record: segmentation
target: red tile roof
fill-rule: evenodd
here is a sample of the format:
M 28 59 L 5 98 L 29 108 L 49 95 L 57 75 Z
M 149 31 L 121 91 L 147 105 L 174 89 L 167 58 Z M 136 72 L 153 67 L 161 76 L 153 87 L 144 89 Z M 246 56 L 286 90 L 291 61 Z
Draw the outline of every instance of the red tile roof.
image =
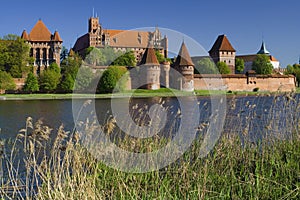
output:
M 140 63 L 142 65 L 159 65 L 159 63 L 156 56 L 155 51 L 154 49 L 150 47 L 151 48 L 147 48 L 144 54 L 143 55 L 143 56 Z
M 29 35 L 29 39 L 32 41 L 48 42 L 51 41 L 51 33 L 42 21 L 43 20 L 39 20 L 36 24 L 31 31 Z
M 175 62 L 175 66 L 194 66 L 194 63 L 193 63 L 188 51 L 188 50 L 184 42 L 183 42 L 180 49 L 178 57 L 177 57 Z
M 27 41 L 29 40 L 29 37 L 25 29 L 22 33 L 21 38 Z
M 53 41 L 57 41 L 62 42 L 62 40 L 58 32 L 56 30 L 53 37 Z
M 107 29 L 102 32 L 105 34 L 109 34 L 110 38 L 110 46 L 113 47 L 124 47 L 124 48 L 128 47 L 143 48 L 147 48 L 148 44 L 149 44 L 150 32 L 145 31 L 121 30 L 111 30 Z
M 228 51 L 235 52 L 236 50 L 234 49 L 226 36 L 227 35 L 219 35 L 213 46 L 209 52 L 209 53 L 219 51 Z

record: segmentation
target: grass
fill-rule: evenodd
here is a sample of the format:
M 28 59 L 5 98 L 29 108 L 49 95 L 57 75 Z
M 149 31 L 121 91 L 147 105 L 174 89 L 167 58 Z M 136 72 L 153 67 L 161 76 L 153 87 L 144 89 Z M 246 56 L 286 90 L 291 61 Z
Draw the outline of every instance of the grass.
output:
M 275 105 L 271 114 L 273 122 L 276 123 L 278 113 L 283 109 L 290 110 L 291 118 L 281 120 L 287 120 L 285 128 L 294 134 L 285 139 L 269 135 L 258 143 L 254 143 L 247 140 L 243 140 L 235 134 L 228 134 L 224 133 L 212 151 L 204 158 L 198 158 L 202 139 L 198 138 L 186 153 L 174 163 L 162 169 L 145 173 L 133 173 L 123 172 L 109 167 L 93 157 L 89 151 L 80 143 L 79 138 L 80 130 L 66 132 L 62 126 L 55 132 L 48 127 L 43 125 L 41 121 L 33 122 L 31 118 L 27 119 L 25 127 L 20 132 L 16 140 L 5 146 L 3 165 L 7 168 L 9 173 L 3 179 L 0 191 L 3 198 L 62 199 L 300 199 L 300 135 L 299 131 L 300 119 L 293 117 L 300 106 L 300 101 L 291 106 L 291 99 L 282 98 L 286 101 L 279 110 Z M 152 152 L 164 145 L 168 140 L 157 135 L 148 140 L 125 137 L 117 137 L 116 142 L 121 148 L 136 152 Z M 108 119 L 106 124 L 96 126 L 92 121 L 82 122 L 85 132 L 92 134 L 95 130 L 100 129 L 108 136 L 113 136 L 114 131 L 117 131 L 114 120 Z M 21 173 L 18 167 L 24 160 L 25 172 Z M 241 121 L 235 121 L 234 129 L 241 127 Z M 54 142 L 50 139 L 52 134 L 56 135 Z M 15 155 L 22 155 L 19 161 Z M 276 127 L 268 127 L 276 132 Z M 274 96 L 274 105 L 277 100 Z M 247 131 L 244 135 L 247 139 Z M 253 117 L 251 113 L 248 117 Z
M 272 94 L 269 92 L 232 92 L 218 91 L 200 90 L 196 90 L 193 92 L 189 92 L 181 91 L 173 89 L 161 88 L 162 89 L 154 90 L 139 89 L 135 90 L 125 91 L 121 93 L 114 93 L 114 95 L 110 94 L 57 94 L 53 93 L 49 94 L 4 94 L 0 95 L 0 100 L 33 100 L 56 99 L 61 99 L 84 98 L 94 98 L 99 99 L 103 98 L 120 97 L 131 95 L 131 92 L 133 97 L 163 97 L 186 96 L 194 95 L 201 96 L 206 96 L 222 94 L 231 95 L 249 95 L 268 94 Z

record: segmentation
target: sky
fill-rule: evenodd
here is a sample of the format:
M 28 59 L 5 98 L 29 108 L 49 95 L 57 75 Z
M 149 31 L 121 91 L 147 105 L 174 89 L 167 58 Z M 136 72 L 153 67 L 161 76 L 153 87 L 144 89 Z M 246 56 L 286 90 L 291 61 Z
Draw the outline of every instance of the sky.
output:
M 132 0 L 124 1 L 118 0 L 114 1 L 110 0 L 84 0 L 79 1 L 73 0 L 53 0 L 49 1 L 37 0 L 23 1 L 25 0 L 1 1 L 0 24 L 0 37 L 9 34 L 15 34 L 20 35 L 24 29 L 29 33 L 38 20 L 41 19 L 53 34 L 56 29 L 63 40 L 63 45 L 67 48 L 73 47 L 77 38 L 87 32 L 88 18 L 94 14 L 98 16 L 104 29 L 122 29 L 127 30 L 145 27 L 160 27 L 164 29 L 176 31 L 185 35 L 180 41 L 188 37 L 197 42 L 204 50 L 209 51 L 219 34 L 226 34 L 231 43 L 236 50 L 238 55 L 251 54 L 255 54 L 259 49 L 263 39 L 269 52 L 281 62 L 281 67 L 299 62 L 300 52 L 300 17 L 299 13 L 300 1 L 294 0 L 277 1 L 259 0 L 244 1 L 240 0 L 231 0 L 225 1 L 221 0 L 207 1 L 195 0 L 191 1 L 187 0 L 177 1 L 151 0 L 147 1 L 137 0 Z M 193 56 L 204 54 L 194 49 L 189 53 Z M 187 44 L 188 49 L 192 48 Z

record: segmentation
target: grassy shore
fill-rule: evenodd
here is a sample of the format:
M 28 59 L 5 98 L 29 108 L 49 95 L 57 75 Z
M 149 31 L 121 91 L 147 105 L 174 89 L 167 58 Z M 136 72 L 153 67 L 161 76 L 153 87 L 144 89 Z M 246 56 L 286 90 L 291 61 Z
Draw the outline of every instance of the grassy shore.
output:
M 150 90 L 140 89 L 128 91 L 125 91 L 121 93 L 107 94 L 68 94 L 57 94 L 53 93 L 45 94 L 4 94 L 0 95 L 0 100 L 36 100 L 59 99 L 63 99 L 84 98 L 82 99 L 89 98 L 94 98 L 98 99 L 127 97 L 132 95 L 132 97 L 164 97 L 187 96 L 193 95 L 200 96 L 205 96 L 225 94 L 228 96 L 239 95 L 237 96 L 256 95 L 275 95 L 279 93 L 277 92 L 272 93 L 270 92 L 260 91 L 256 92 L 236 91 L 218 91 L 200 90 L 196 90 L 193 92 L 187 92 L 171 89 L 162 88 L 158 90 Z M 300 88 L 297 88 L 296 93 L 300 93 Z
M 206 158 L 198 158 L 202 139 L 196 140 L 191 147 L 177 162 L 159 170 L 145 173 L 127 173 L 109 167 L 94 158 L 78 141 L 78 135 L 64 131 L 62 127 L 58 130 L 56 140 L 50 146 L 48 140 L 51 130 L 38 122 L 34 125 L 31 118 L 26 121 L 26 128 L 22 130 L 10 151 L 12 161 L 5 163 L 10 171 L 9 178 L 2 182 L 1 193 L 2 198 L 26 198 L 21 195 L 25 193 L 27 198 L 46 199 L 179 199 L 300 199 L 300 137 L 298 133 L 288 140 L 281 140 L 271 139 L 262 141 L 258 144 L 246 143 L 242 146 L 240 139 L 236 136 L 224 135 Z M 130 140 L 126 139 L 117 144 L 122 148 L 136 152 L 154 150 L 164 143 L 159 138 L 146 143 L 141 140 Z M 18 174 L 18 168 L 12 165 L 14 156 L 17 152 L 17 147 L 21 147 L 24 155 L 24 166 L 28 167 L 24 175 Z M 38 185 L 37 189 L 32 193 L 33 185 Z M 12 192 L 8 194 L 6 188 L 10 187 Z M 50 147 L 50 154 L 43 154 Z

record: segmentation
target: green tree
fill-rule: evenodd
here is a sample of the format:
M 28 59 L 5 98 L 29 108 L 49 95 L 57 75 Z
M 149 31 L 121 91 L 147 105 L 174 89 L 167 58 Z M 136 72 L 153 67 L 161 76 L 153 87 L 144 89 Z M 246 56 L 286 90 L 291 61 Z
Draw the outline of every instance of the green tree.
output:
M 40 78 L 40 89 L 43 91 L 48 92 L 52 92 L 56 90 L 58 85 L 60 81 L 61 76 L 59 67 L 58 66 L 56 63 L 52 63 L 48 68 L 41 73 Z
M 195 68 L 195 73 L 206 74 L 217 74 L 218 72 L 218 70 L 214 62 L 209 58 L 203 58 L 197 62 Z
M 291 74 L 295 76 L 296 77 L 297 85 L 299 88 L 300 86 L 300 66 L 299 64 L 295 64 L 293 65 L 288 65 L 286 70 L 285 73 L 286 74 Z
M 29 73 L 25 81 L 25 84 L 23 90 L 27 92 L 34 92 L 39 91 L 39 85 L 37 77 L 31 72 L 32 73 Z
M 117 92 L 124 91 L 126 86 L 127 80 L 127 76 L 125 75 L 127 71 L 128 70 L 124 67 L 114 66 L 110 66 L 108 69 L 103 72 L 103 74 L 100 79 L 97 87 L 97 91 L 100 93 L 112 93 L 113 91 Z
M 217 67 L 218 69 L 220 74 L 230 74 L 230 72 L 231 72 L 229 67 L 228 66 L 225 62 L 220 61 L 220 62 L 217 63 Z
M 235 69 L 237 73 L 242 73 L 243 72 L 245 67 L 244 62 L 244 60 L 239 58 L 236 58 L 235 63 Z
M 10 34 L 11 35 L 3 36 L 4 40 L 0 40 L 0 69 L 9 72 L 12 76 L 16 78 L 20 78 L 24 75 L 29 73 L 31 69 L 28 65 L 33 63 L 33 58 L 29 58 L 29 52 L 30 48 L 28 44 L 22 39 L 18 36 Z
M 84 62 L 85 60 L 85 63 L 96 66 L 102 66 L 106 64 L 107 63 L 106 59 L 101 50 L 102 49 L 96 48 L 93 47 L 91 51 L 90 50 L 90 49 L 88 50 L 89 52 L 85 57 Z
M 87 91 L 86 92 L 90 90 L 92 88 L 89 88 L 91 84 L 93 79 L 94 79 L 94 75 L 91 69 L 91 68 L 83 66 L 79 68 L 78 73 L 76 77 L 75 82 L 74 89 L 81 92 Z
M 271 64 L 268 56 L 264 54 L 260 54 L 256 56 L 258 57 L 254 60 L 254 61 L 252 65 L 252 69 L 256 71 L 257 74 L 263 74 L 268 75 L 266 74 L 271 74 L 273 70 L 273 68 L 272 64 Z
M 123 54 L 124 53 L 120 51 L 116 51 L 111 47 L 105 46 L 107 47 L 105 47 L 101 49 L 100 49 L 104 57 L 105 57 L 106 63 L 103 64 L 106 66 L 108 66 L 112 64 L 117 58 Z
M 133 51 L 129 51 L 125 53 L 120 56 L 113 61 L 111 65 L 114 66 L 134 66 L 136 65 L 136 61 Z
M 67 75 L 63 77 L 61 82 L 59 86 L 59 89 L 64 92 L 69 93 L 73 91 L 74 89 L 75 80 L 72 78 L 71 74 L 67 74 Z
M 74 81 L 77 75 L 78 71 L 78 70 L 82 64 L 82 58 L 77 54 L 73 52 L 72 54 L 70 53 L 68 57 L 64 59 L 61 63 L 61 72 L 63 76 L 67 76 L 65 75 L 70 74 L 72 77 Z
M 16 87 L 16 85 L 13 79 L 10 74 L 4 71 L 0 71 L 0 89 L 3 90 L 14 90 Z

